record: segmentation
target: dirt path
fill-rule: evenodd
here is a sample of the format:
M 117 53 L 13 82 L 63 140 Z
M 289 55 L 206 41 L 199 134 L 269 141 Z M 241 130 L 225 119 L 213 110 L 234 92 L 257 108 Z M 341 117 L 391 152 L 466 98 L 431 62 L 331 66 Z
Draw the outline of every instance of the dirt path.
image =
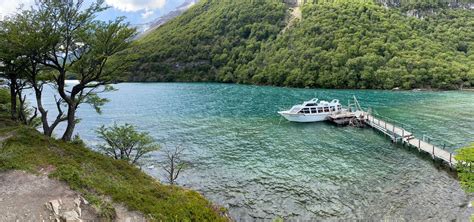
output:
M 296 23 L 302 19 L 302 15 L 301 8 L 298 6 L 291 8 L 290 19 L 289 17 L 286 27 L 280 32 L 283 33 L 289 29 Z
M 7 221 L 53 221 L 57 218 L 65 219 L 65 215 L 70 215 L 77 220 L 70 221 L 98 221 L 100 220 L 96 212 L 84 199 L 80 197 L 80 194 L 72 190 L 64 183 L 51 179 L 46 176 L 40 176 L 34 175 L 20 171 L 10 171 L 6 172 L 0 172 L 0 222 Z M 117 221 L 128 221 L 132 222 L 145 221 L 144 217 L 139 213 L 127 211 L 123 206 L 115 205 L 117 213 Z M 56 209 L 51 205 L 58 205 Z

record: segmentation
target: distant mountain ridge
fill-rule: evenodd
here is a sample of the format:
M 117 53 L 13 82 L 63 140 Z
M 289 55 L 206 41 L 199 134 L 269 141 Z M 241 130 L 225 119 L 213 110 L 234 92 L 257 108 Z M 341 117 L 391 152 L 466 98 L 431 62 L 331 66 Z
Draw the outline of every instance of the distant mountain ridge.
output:
M 441 6 L 452 8 L 474 9 L 474 2 L 471 0 L 444 0 L 424 1 L 402 0 L 377 0 L 375 1 L 384 6 L 389 7 L 426 7 L 424 8 L 430 7 L 434 5 L 436 5 L 439 7 L 443 7 Z
M 429 7 L 434 5 L 455 8 L 474 9 L 474 1 L 470 0 L 433 0 L 429 1 L 425 0 L 426 1 L 408 0 L 373 0 L 377 3 L 382 5 L 386 7 Z M 295 5 L 299 6 L 310 3 L 319 3 L 325 1 L 317 0 L 281 0 L 285 3 L 291 5 Z
M 200 0 L 185 0 L 182 4 L 177 7 L 172 11 L 146 24 L 147 25 L 147 29 L 144 33 L 148 33 L 164 24 L 170 20 L 180 15 L 188 9 L 197 3 Z

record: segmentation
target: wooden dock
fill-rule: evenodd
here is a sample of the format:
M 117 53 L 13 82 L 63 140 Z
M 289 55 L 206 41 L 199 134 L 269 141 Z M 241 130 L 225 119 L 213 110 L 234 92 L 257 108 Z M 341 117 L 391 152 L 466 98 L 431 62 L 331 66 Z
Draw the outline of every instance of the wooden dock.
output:
M 433 159 L 440 159 L 446 163 L 451 167 L 453 167 L 456 165 L 456 161 L 454 157 L 454 154 L 447 151 L 434 145 L 429 143 L 429 141 L 425 141 L 424 138 L 422 139 L 417 138 L 410 132 L 401 127 L 383 120 L 380 118 L 375 117 L 369 113 L 365 112 L 361 117 L 367 125 L 381 132 L 391 138 L 394 143 L 399 143 L 417 148 L 420 152 L 423 151 L 431 155 Z

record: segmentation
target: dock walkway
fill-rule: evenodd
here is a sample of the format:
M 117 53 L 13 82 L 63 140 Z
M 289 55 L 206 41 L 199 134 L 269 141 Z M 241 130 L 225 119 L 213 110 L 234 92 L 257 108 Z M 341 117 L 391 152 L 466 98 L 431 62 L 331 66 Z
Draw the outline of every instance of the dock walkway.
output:
M 455 167 L 456 161 L 453 154 L 426 141 L 417 138 L 410 132 L 400 127 L 376 117 L 364 111 L 363 118 L 366 124 L 390 137 L 394 143 L 400 142 L 404 145 L 406 144 L 417 148 L 420 152 L 423 151 L 431 155 L 433 159 L 437 158 L 442 160 L 447 163 L 451 167 Z

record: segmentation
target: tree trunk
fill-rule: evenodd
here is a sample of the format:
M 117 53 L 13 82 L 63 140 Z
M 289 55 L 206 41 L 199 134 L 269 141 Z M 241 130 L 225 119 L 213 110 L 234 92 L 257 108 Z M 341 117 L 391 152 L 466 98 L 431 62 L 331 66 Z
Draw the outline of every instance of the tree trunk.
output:
M 26 96 L 23 96 L 22 92 L 23 91 L 18 89 L 17 91 L 17 95 L 19 99 L 18 119 L 18 120 L 22 122 L 23 124 L 28 125 L 28 121 L 27 112 L 25 105 L 26 101 Z
M 62 137 L 62 140 L 67 141 L 71 141 L 75 127 L 76 121 L 75 117 L 76 109 L 76 104 L 74 103 L 68 103 L 67 122 L 67 126 L 65 131 Z
M 17 84 L 16 79 L 15 77 L 11 77 L 10 80 L 10 88 L 11 104 L 11 108 L 10 106 L 11 112 L 11 119 L 13 120 L 17 120 Z
M 37 109 L 39 110 L 41 117 L 42 126 L 43 130 L 43 134 L 49 137 L 51 137 L 52 133 L 52 131 L 49 125 L 48 120 L 48 111 L 45 110 L 42 104 L 42 92 L 39 88 L 35 86 L 34 88 L 35 92 L 35 96 L 37 105 Z

